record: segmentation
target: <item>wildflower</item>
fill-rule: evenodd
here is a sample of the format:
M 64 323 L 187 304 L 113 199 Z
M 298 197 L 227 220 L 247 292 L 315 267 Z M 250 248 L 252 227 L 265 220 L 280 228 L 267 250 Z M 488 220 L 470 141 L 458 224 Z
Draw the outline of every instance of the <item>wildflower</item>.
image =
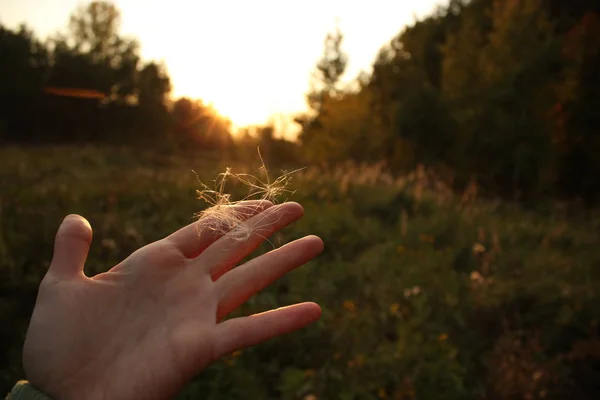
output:
M 418 285 L 411 288 L 407 288 L 403 290 L 404 297 L 408 298 L 409 297 L 418 295 L 421 293 L 421 289 Z
M 135 229 L 135 227 L 129 225 L 127 226 L 126 226 L 124 231 L 125 235 L 138 240 L 142 238 L 140 233 Z
M 398 303 L 392 303 L 394 304 L 390 305 L 390 313 L 394 315 L 398 315 L 398 311 L 400 307 Z
M 315 375 L 315 370 L 313 369 L 308 369 L 304 371 L 305 378 L 306 377 L 314 377 Z
M 485 252 L 486 250 L 485 246 L 479 243 L 475 243 L 472 248 L 473 253 L 476 254 Z
M 356 366 L 360 367 L 364 365 L 365 363 L 365 356 L 362 354 L 360 354 L 356 356 L 355 360 Z
M 110 250 L 115 250 L 117 246 L 117 245 L 115 240 L 110 238 L 105 238 L 107 239 L 103 239 L 101 243 L 103 247 L 104 247 Z
M 441 342 L 443 342 L 447 340 L 448 339 L 448 335 L 445 333 L 443 333 L 439 335 L 438 340 Z
M 424 243 L 428 243 L 433 244 L 435 241 L 435 237 L 431 235 L 421 234 L 419 236 L 419 240 Z
M 353 300 L 347 300 L 343 302 L 343 308 L 351 312 L 355 312 L 356 310 L 356 306 Z
M 472 273 L 471 271 L 470 278 L 471 280 L 477 283 L 482 283 L 486 280 L 485 279 L 481 274 L 479 271 L 473 271 Z

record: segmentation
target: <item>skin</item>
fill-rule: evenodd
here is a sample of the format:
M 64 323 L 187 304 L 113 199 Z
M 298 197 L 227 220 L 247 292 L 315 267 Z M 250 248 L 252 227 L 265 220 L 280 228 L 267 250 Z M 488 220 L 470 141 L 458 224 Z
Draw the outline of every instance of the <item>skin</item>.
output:
M 243 240 L 231 234 L 220 235 L 205 223 L 200 231 L 195 224 L 187 226 L 165 238 L 141 248 L 107 272 L 89 278 L 82 272 L 92 238 L 92 227 L 82 216 L 67 215 L 57 232 L 53 260 L 42 282 L 24 346 L 24 368 L 29 382 L 55 399 L 162 399 L 174 397 L 190 379 L 212 362 L 233 351 L 260 343 L 270 338 L 302 328 L 320 317 L 321 308 L 315 303 L 302 303 L 246 317 L 221 320 L 256 293 L 286 273 L 314 258 L 324 249 L 321 239 L 315 236 L 304 237 L 236 267 L 241 260 L 259 246 L 264 239 L 302 216 L 304 211 L 298 203 L 286 203 L 276 206 L 263 200 L 232 205 L 248 217 L 244 223 L 254 233 Z

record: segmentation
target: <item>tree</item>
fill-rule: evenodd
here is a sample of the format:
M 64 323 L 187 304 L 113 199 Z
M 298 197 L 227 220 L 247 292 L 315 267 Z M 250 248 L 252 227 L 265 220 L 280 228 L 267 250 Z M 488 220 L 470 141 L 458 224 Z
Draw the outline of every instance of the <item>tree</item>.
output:
M 42 109 L 41 100 L 42 94 L 40 89 L 47 76 L 49 69 L 49 51 L 24 24 L 14 32 L 0 25 L 0 54 L 2 54 L 0 64 L 0 141 L 30 141 L 35 139 L 35 131 L 41 122 L 38 118 L 31 118 L 31 113 Z
M 379 134 L 384 142 L 382 154 L 392 168 L 398 171 L 414 168 L 418 162 L 434 166 L 449 163 L 452 152 L 452 134 L 453 124 L 449 117 L 444 103 L 440 95 L 442 54 L 440 48 L 456 19 L 455 15 L 439 13 L 404 29 L 387 45 L 382 48 L 375 62 L 368 89 L 371 93 L 371 108 L 374 114 L 375 124 L 373 131 Z
M 336 27 L 335 31 L 330 33 L 326 36 L 323 56 L 316 65 L 317 80 L 321 83 L 321 90 L 327 93 L 333 97 L 339 88 L 337 87 L 339 80 L 344 73 L 347 65 L 348 59 L 347 55 L 342 51 L 343 35 L 339 28 L 340 27 Z
M 563 195 L 570 197 L 580 196 L 591 202 L 597 200 L 600 195 L 600 185 L 597 180 L 600 173 L 600 162 L 597 155 L 600 150 L 600 117 L 598 113 L 598 99 L 600 99 L 600 32 L 600 14 L 588 13 L 567 33 L 562 52 L 564 62 L 563 79 L 557 88 L 558 100 L 555 106 L 555 135 L 554 140 L 560 151 L 559 182 Z
M 83 87 L 100 91 L 107 94 L 109 101 L 124 102 L 135 93 L 136 76 L 140 59 L 139 54 L 139 44 L 134 40 L 122 37 L 119 33 L 121 14 L 114 4 L 106 1 L 94 1 L 85 6 L 79 7 L 71 16 L 67 35 L 55 38 L 54 43 L 55 52 L 52 84 L 71 87 Z
M 183 97 L 174 102 L 172 109 L 171 114 L 174 121 L 175 133 L 179 140 L 184 143 L 198 143 L 202 148 L 224 149 L 228 148 L 232 145 L 231 126 L 231 121 L 219 115 L 215 109 L 210 106 L 205 105 L 200 101 Z
M 24 26 L 17 33 L 0 27 L 0 51 L 3 56 L 0 66 L 0 106 L 0 130 L 4 139 L 23 142 L 42 141 L 110 141 L 146 143 L 148 138 L 164 138 L 169 130 L 170 116 L 166 103 L 170 88 L 170 79 L 164 67 L 154 62 L 140 63 L 139 44 L 134 40 L 122 37 L 119 32 L 120 12 L 111 2 L 96 1 L 77 9 L 70 20 L 67 34 L 59 34 L 45 44 L 40 43 Z
M 85 6 L 81 6 L 74 12 L 70 18 L 69 29 L 69 39 L 74 43 L 74 50 L 80 53 L 88 54 L 94 63 L 107 63 L 113 66 L 117 65 L 124 47 L 128 45 L 127 41 L 121 38 L 118 33 L 120 26 L 121 16 L 119 11 L 115 5 L 109 2 L 103 1 L 94 1 Z
M 488 177 L 493 179 L 494 185 L 515 197 L 540 195 L 552 183 L 553 177 L 552 165 L 554 156 L 551 141 L 551 120 L 547 117 L 555 102 L 553 82 L 559 78 L 560 68 L 558 61 L 558 42 L 553 24 L 549 18 L 540 0 L 507 1 L 495 1 L 492 10 L 492 30 L 489 36 L 489 42 L 481 53 L 480 68 L 481 84 L 478 88 L 485 97 L 479 99 L 479 103 L 487 105 L 480 112 L 478 125 L 480 132 L 477 138 L 479 154 L 485 157 L 484 162 Z
M 154 62 L 150 62 L 145 64 L 138 74 L 138 86 L 137 91 L 138 101 L 141 106 L 164 106 L 167 96 L 171 90 L 170 78 L 166 72 L 164 67 Z
M 348 59 L 342 49 L 343 35 L 337 26 L 335 31 L 328 33 L 324 41 L 324 50 L 323 55 L 316 65 L 310 84 L 311 88 L 307 96 L 307 102 L 312 111 L 311 115 L 305 115 L 297 117 L 295 121 L 301 124 L 303 128 L 299 136 L 300 141 L 304 144 L 306 148 L 312 148 L 313 155 L 312 159 L 315 159 L 315 149 L 322 146 L 323 142 L 328 140 L 324 135 L 328 135 L 322 131 L 322 119 L 326 114 L 329 107 L 329 103 L 334 102 L 341 96 L 343 92 L 339 86 L 339 80 L 345 71 L 347 65 Z M 327 148 L 317 150 L 317 152 L 323 151 L 327 151 Z
M 342 49 L 343 35 L 339 28 L 340 27 L 336 27 L 335 31 L 328 33 L 325 39 L 323 56 L 318 62 L 314 71 L 311 83 L 311 90 L 307 97 L 308 102 L 310 107 L 315 110 L 319 109 L 327 98 L 336 96 L 340 92 L 339 81 L 347 66 L 348 58 Z

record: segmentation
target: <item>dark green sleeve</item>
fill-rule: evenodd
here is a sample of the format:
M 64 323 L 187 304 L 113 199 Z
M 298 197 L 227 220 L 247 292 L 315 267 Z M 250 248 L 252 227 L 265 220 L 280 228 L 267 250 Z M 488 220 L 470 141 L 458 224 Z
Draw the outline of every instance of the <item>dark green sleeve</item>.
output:
M 52 400 L 51 398 L 42 392 L 35 388 L 28 382 L 23 380 L 18 382 L 7 396 L 6 400 Z

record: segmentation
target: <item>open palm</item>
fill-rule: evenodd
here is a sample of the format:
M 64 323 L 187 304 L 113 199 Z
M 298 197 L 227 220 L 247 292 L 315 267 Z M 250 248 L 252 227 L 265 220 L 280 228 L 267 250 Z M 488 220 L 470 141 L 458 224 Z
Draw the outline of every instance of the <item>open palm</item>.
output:
M 303 210 L 298 203 L 286 203 L 277 206 L 265 201 L 240 203 L 232 207 L 247 218 L 243 225 L 253 233 L 242 240 L 233 232 L 222 235 L 206 220 L 201 230 L 196 224 L 187 226 L 161 240 L 141 248 L 109 271 L 89 278 L 84 275 L 83 268 L 92 237 L 91 226 L 80 216 L 68 216 L 57 232 L 53 262 L 42 282 L 24 347 L 24 366 L 28 381 L 56 399 L 162 399 L 174 396 L 188 380 L 213 361 L 237 349 L 256 344 L 274 336 L 290 332 L 318 319 L 321 311 L 315 303 L 303 303 L 247 317 L 221 320 L 254 294 L 287 272 L 307 262 L 322 251 L 324 243 L 316 236 L 307 236 L 233 268 L 245 257 L 258 247 L 264 239 L 302 216 Z

